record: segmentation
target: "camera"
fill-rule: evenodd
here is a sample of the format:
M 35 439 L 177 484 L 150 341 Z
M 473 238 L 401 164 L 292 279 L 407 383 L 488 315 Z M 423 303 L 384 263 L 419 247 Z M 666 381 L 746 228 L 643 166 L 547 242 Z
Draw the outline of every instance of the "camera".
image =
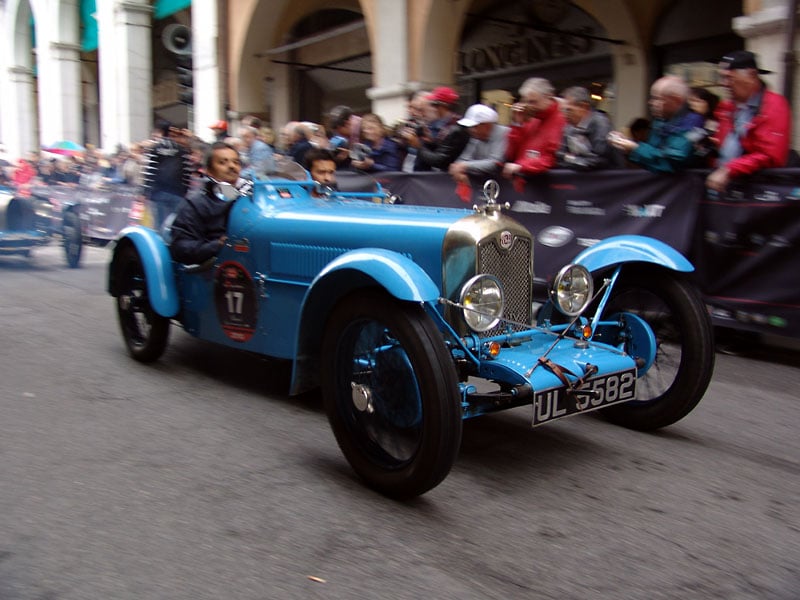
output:
M 349 151 L 350 157 L 353 161 L 362 161 L 366 159 L 371 153 L 370 147 L 362 143 L 355 143 Z

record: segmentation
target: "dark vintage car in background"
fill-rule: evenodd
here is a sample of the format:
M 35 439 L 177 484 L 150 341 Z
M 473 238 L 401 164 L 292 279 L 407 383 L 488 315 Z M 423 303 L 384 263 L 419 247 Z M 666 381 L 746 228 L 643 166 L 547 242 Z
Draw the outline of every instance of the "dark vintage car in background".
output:
M 25 190 L 24 194 L 8 188 L 0 188 L 0 255 L 13 255 L 30 256 L 33 250 L 37 247 L 49 244 L 58 239 L 63 245 L 68 266 L 74 268 L 79 267 L 83 244 L 83 237 L 79 203 L 77 198 L 73 195 L 63 201 L 51 199 L 49 193 L 44 193 L 42 189 L 33 188 Z
M 487 182 L 484 201 L 470 210 L 385 203 L 379 194 L 333 192 L 314 198 L 314 181 L 285 178 L 256 183 L 254 193 L 232 200 L 226 244 L 216 258 L 200 266 L 174 263 L 163 235 L 140 225 L 124 229 L 115 243 L 109 268 L 108 290 L 115 300 L 122 336 L 132 358 L 144 362 L 156 361 L 166 349 L 171 323 L 178 324 L 191 335 L 238 349 L 291 362 L 291 395 L 320 386 L 326 413 L 343 454 L 365 483 L 391 497 L 406 498 L 427 492 L 446 477 L 459 452 L 463 420 L 514 407 L 529 405 L 532 427 L 596 410 L 612 422 L 639 430 L 654 430 L 686 417 L 703 396 L 713 372 L 714 356 L 710 319 L 690 277 L 694 267 L 679 253 L 660 241 L 636 235 L 617 236 L 597 243 L 565 261 L 550 285 L 549 297 L 542 305 L 533 299 L 533 238 L 529 230 L 507 215 L 505 205 L 498 204 L 496 182 Z

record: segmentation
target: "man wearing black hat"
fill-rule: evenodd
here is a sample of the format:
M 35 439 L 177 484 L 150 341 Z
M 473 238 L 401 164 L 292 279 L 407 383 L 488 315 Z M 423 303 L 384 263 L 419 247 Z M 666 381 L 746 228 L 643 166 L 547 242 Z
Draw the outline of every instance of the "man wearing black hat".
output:
M 436 118 L 428 124 L 432 138 L 419 138 L 420 132 L 415 130 L 411 127 L 404 128 L 401 134 L 409 147 L 416 149 L 416 158 L 413 171 L 429 171 L 434 170 L 447 171 L 449 167 L 459 156 L 466 146 L 470 139 L 468 130 L 457 123 L 462 117 L 454 111 L 459 99 L 457 92 L 450 87 L 438 87 L 428 95 L 427 101 L 436 113 Z
M 771 72 L 757 68 L 756 56 L 752 52 L 741 50 L 730 53 L 721 59 L 719 66 L 720 84 L 728 90 L 731 99 L 720 103 L 716 112 L 719 123 L 717 138 L 719 146 L 719 157 L 716 169 L 707 177 L 706 184 L 711 190 L 723 192 L 732 178 L 753 173 L 762 169 L 786 166 L 789 151 L 791 123 L 791 115 L 788 103 L 784 97 L 768 89 L 758 75 Z

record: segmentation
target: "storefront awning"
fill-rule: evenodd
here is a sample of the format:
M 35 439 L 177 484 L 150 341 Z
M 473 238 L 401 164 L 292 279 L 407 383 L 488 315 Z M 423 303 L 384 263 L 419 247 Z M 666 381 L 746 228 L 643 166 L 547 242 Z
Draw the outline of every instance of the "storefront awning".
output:
M 191 0 L 157 0 L 154 4 L 154 13 L 153 17 L 156 21 L 162 19 L 191 6 Z
M 80 9 L 80 14 L 82 34 L 81 35 L 81 50 L 84 52 L 90 52 L 98 49 L 98 28 L 96 14 L 96 0 L 81 0 Z

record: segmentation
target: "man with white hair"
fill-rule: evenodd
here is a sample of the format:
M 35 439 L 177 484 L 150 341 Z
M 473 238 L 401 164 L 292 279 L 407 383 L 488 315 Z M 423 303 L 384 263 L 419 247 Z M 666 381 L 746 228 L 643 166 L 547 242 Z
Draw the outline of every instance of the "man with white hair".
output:
M 703 132 L 704 117 L 690 110 L 688 104 L 689 87 L 684 80 L 676 76 L 665 76 L 655 81 L 651 87 L 649 106 L 654 119 L 647 142 L 638 143 L 623 136 L 620 132 L 614 131 L 609 134 L 609 140 L 613 146 L 625 153 L 630 161 L 650 171 L 672 173 L 682 169 L 691 167 L 695 157 L 695 144 L 698 140 L 698 132 Z
M 548 80 L 541 78 L 528 78 L 519 89 L 520 101 L 512 107 L 512 125 L 508 137 L 508 145 L 506 155 L 506 162 L 503 168 L 503 177 L 510 178 L 516 175 L 530 175 L 545 172 L 556 166 L 556 153 L 561 143 L 565 119 L 554 96 L 554 88 Z
M 468 108 L 463 118 L 457 123 L 468 129 L 470 139 L 464 150 L 455 162 L 450 165 L 449 172 L 456 182 L 466 182 L 469 175 L 490 177 L 498 173 L 499 166 L 503 163 L 506 151 L 509 128 L 498 124 L 498 113 L 490 107 L 483 104 L 475 104 Z
M 267 175 L 275 171 L 274 153 L 271 147 L 259 138 L 259 132 L 255 127 L 249 126 L 243 126 L 238 131 L 238 136 L 243 145 L 246 168 L 242 170 L 241 176 L 246 179 L 254 180 L 263 178 Z

